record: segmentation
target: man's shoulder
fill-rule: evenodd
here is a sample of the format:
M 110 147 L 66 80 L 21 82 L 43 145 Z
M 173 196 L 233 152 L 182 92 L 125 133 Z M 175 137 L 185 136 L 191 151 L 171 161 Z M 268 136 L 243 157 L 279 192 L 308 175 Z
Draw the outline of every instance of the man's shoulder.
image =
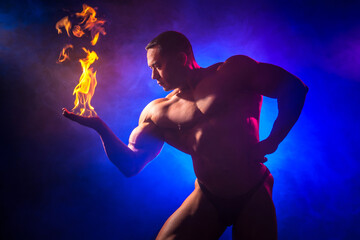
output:
M 216 74 L 218 78 L 224 80 L 224 79 L 231 80 L 231 79 L 236 80 L 237 83 L 240 80 L 244 81 L 248 81 L 253 75 L 257 68 L 257 64 L 258 62 L 251 58 L 245 55 L 234 55 L 225 60 L 225 61 L 218 66 L 216 70 Z
M 228 58 L 225 62 L 228 61 L 241 61 L 248 60 L 255 61 L 254 59 L 246 55 L 240 54 L 236 55 L 234 55 Z
M 154 112 L 156 112 L 156 108 L 158 108 L 160 104 L 161 104 L 169 100 L 169 97 L 168 97 L 171 93 L 169 95 L 164 98 L 162 98 L 156 99 L 147 104 L 147 106 L 143 109 L 139 119 L 139 123 L 141 123 L 151 121 Z
M 225 60 L 225 62 L 218 67 L 218 71 L 225 70 L 238 70 L 244 68 L 248 68 L 254 66 L 254 64 L 257 64 L 258 62 L 251 58 L 245 55 L 234 55 Z
M 206 68 L 204 76 L 201 81 L 197 86 L 198 91 L 207 93 L 209 89 L 217 91 L 237 91 L 246 88 L 248 84 L 254 76 L 257 70 L 258 62 L 251 58 L 245 55 L 235 55 L 230 57 L 223 62 L 217 63 Z

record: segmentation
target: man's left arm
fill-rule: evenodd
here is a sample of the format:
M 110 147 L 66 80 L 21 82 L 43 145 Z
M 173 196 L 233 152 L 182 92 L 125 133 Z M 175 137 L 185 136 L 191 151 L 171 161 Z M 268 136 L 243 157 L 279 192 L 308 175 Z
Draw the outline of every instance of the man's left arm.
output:
M 308 88 L 299 78 L 279 67 L 271 64 L 261 63 L 254 64 L 253 77 L 249 87 L 256 92 L 268 97 L 277 99 L 278 107 L 278 115 L 275 121 L 272 129 L 268 137 L 264 140 L 258 143 L 254 150 L 255 154 L 258 159 L 263 159 L 266 161 L 265 155 L 274 152 L 287 135 L 298 119 L 302 110 L 307 92 L 308 92 Z

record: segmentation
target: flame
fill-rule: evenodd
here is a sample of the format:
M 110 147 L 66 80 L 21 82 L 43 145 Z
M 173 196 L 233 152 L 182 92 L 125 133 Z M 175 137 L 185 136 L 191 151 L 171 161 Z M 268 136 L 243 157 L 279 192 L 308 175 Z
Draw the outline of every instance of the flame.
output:
M 78 60 L 81 64 L 83 71 L 78 83 L 73 92 L 75 96 L 74 108 L 71 110 L 75 113 L 81 116 L 90 117 L 98 115 L 91 104 L 91 100 L 94 94 L 96 85 L 97 85 L 96 74 L 90 66 L 98 59 L 97 53 L 84 48 L 82 48 L 87 55 L 85 58 Z M 91 44 L 94 46 L 98 41 L 100 33 L 105 36 L 106 34 L 104 27 L 105 21 L 96 18 L 96 13 L 95 9 L 83 3 L 83 11 L 74 15 L 82 20 L 76 26 L 75 24 L 71 30 L 72 25 L 69 20 L 68 16 L 63 18 L 57 22 L 55 27 L 58 31 L 58 34 L 62 33 L 60 28 L 65 27 L 68 36 L 70 37 L 70 30 L 75 37 L 82 37 L 86 31 L 91 33 Z M 62 49 L 57 62 L 60 63 L 68 59 L 70 60 L 68 52 L 70 48 L 72 49 L 74 45 L 68 44 Z
M 79 24 L 83 24 L 89 17 L 90 21 L 94 21 L 93 22 L 97 20 L 96 16 L 96 12 L 95 9 L 87 5 L 88 4 L 83 4 L 83 11 L 80 13 L 76 13 L 76 16 L 79 17 L 83 18 L 83 21 Z
M 95 9 L 85 4 L 83 4 L 83 11 L 80 13 L 76 13 L 76 16 L 83 19 L 80 23 L 79 25 L 84 24 L 84 29 L 90 31 L 92 39 L 91 44 L 94 45 L 96 44 L 99 37 L 99 34 L 106 35 L 106 32 L 103 26 L 105 23 L 105 21 L 96 18 L 96 13 Z
M 103 26 L 105 24 L 105 20 L 103 20 L 96 18 L 96 13 L 95 9 L 85 4 L 83 4 L 83 11 L 79 13 L 75 13 L 76 17 L 81 18 L 82 20 L 79 24 L 74 26 L 72 29 L 72 34 L 77 37 L 81 37 L 85 34 L 84 30 L 90 31 L 92 40 L 91 39 L 91 43 L 93 46 L 97 43 L 100 33 L 103 35 L 106 35 L 106 32 Z M 59 21 L 57 22 L 55 27 L 58 31 L 58 34 L 61 34 L 62 32 L 60 28 L 64 27 L 67 32 L 67 33 L 70 38 L 70 30 L 72 26 L 70 21 L 69 20 L 68 16 L 66 16 Z
M 96 70 L 94 73 L 92 68 L 89 68 L 94 61 L 98 59 L 97 55 L 94 51 L 90 51 L 84 48 L 81 48 L 87 53 L 87 57 L 79 60 L 82 66 L 83 72 L 79 80 L 79 84 L 75 88 L 72 94 L 77 96 L 74 103 L 75 107 L 71 110 L 75 112 L 80 112 L 79 115 L 89 117 L 95 116 L 97 115 L 94 109 L 91 105 L 91 100 L 94 94 L 97 83 L 96 76 Z
M 59 63 L 63 62 L 67 59 L 71 60 L 70 59 L 70 58 L 67 52 L 67 50 L 71 48 L 72 50 L 73 46 L 74 45 L 69 44 L 65 45 L 65 46 L 60 53 L 57 63 Z
M 72 30 L 73 35 L 80 38 L 81 37 L 85 34 L 84 32 L 79 25 L 75 25 Z
M 64 27 L 67 32 L 68 36 L 70 37 L 69 31 L 71 28 L 71 23 L 68 18 L 68 16 L 67 16 L 63 18 L 56 23 L 55 28 L 57 29 L 58 33 L 59 34 L 63 33 L 62 32 L 60 28 L 63 27 Z
M 99 35 L 99 33 L 97 33 L 91 42 L 92 45 L 94 46 L 97 42 Z

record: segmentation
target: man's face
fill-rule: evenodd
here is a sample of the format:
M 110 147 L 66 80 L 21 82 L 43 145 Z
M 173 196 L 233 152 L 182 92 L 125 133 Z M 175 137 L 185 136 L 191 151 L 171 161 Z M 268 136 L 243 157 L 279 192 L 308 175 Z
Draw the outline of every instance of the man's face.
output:
M 165 91 L 169 91 L 181 86 L 184 79 L 183 76 L 183 67 L 177 60 L 176 62 L 176 57 L 170 56 L 163 56 L 160 54 L 160 50 L 158 46 L 156 46 L 147 50 L 147 62 L 152 71 L 152 79 L 155 79 L 160 86 L 162 86 Z

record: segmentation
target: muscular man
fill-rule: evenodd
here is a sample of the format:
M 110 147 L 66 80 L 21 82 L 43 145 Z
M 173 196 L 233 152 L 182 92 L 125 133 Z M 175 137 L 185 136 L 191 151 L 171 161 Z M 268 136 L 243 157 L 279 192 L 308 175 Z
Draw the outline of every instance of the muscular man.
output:
M 273 178 L 264 164 L 266 155 L 274 152 L 296 122 L 302 109 L 308 88 L 301 80 L 278 66 L 258 62 L 244 55 L 232 56 L 224 62 L 215 64 L 203 69 L 196 63 L 190 43 L 186 37 L 180 33 L 168 30 L 155 38 L 146 46 L 148 66 L 152 69 L 152 78 L 166 91 L 172 91 L 167 97 L 151 101 L 141 113 L 138 127 L 134 129 L 130 136 L 128 146 L 119 140 L 99 117 L 83 118 L 64 109 L 64 116 L 81 124 L 93 128 L 100 134 L 107 156 L 120 170 L 127 177 L 137 174 L 153 159 L 158 155 L 165 142 L 186 153 L 191 155 L 196 176 L 195 189 L 166 222 L 158 234 L 157 239 L 218 239 L 227 227 L 233 224 L 233 239 L 277 239 L 277 231 L 275 210 L 272 198 Z M 259 119 L 262 101 L 262 95 L 277 99 L 279 112 L 270 134 L 265 140 L 259 142 Z

